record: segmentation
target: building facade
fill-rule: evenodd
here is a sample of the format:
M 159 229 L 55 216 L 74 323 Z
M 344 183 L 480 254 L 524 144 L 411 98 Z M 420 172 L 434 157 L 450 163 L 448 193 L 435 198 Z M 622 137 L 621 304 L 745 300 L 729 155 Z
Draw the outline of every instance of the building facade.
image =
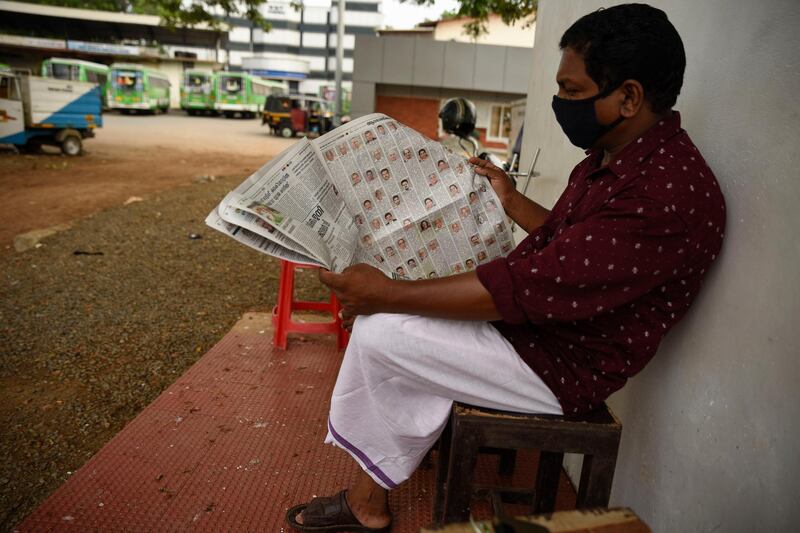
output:
M 118 61 L 138 63 L 167 74 L 172 85 L 171 107 L 179 107 L 179 91 L 184 69 L 199 68 L 211 70 L 244 70 L 269 79 L 288 80 L 291 91 L 325 96 L 332 99 L 336 66 L 337 4 L 328 0 L 308 0 L 298 5 L 283 0 L 271 0 L 260 7 L 262 15 L 272 26 L 267 33 L 247 20 L 220 16 L 225 22 L 220 30 L 204 27 L 171 30 L 162 26 L 157 16 L 120 13 L 0 0 L 0 63 L 38 73 L 42 61 L 50 57 L 76 58 L 106 64 Z M 372 35 L 382 23 L 381 0 L 346 1 L 343 74 L 345 92 L 350 92 L 353 66 L 353 50 L 356 35 Z
M 403 32 L 399 34 L 387 33 L 380 36 L 359 36 L 356 40 L 352 111 L 354 117 L 374 112 L 385 113 L 414 128 L 430 138 L 437 139 L 444 136 L 438 117 L 439 108 L 448 98 L 463 97 L 475 103 L 477 114 L 476 130 L 484 147 L 506 155 L 514 140 L 512 134 L 512 104 L 525 96 L 530 75 L 530 59 L 533 47 L 517 47 L 434 40 L 428 35 Z
M 273 25 L 269 33 L 255 27 L 247 20 L 230 18 L 226 19 L 231 28 L 223 58 L 231 69 L 242 69 L 265 77 L 288 80 L 292 89 L 308 94 L 322 94 L 325 89 L 333 86 L 336 67 L 337 25 L 337 2 L 326 0 L 306 0 L 296 7 L 290 2 L 283 0 L 271 0 L 261 7 L 261 14 Z M 358 0 L 345 2 L 344 58 L 342 66 L 345 89 L 351 86 L 353 67 L 353 53 L 356 35 L 373 35 L 383 23 L 380 0 Z

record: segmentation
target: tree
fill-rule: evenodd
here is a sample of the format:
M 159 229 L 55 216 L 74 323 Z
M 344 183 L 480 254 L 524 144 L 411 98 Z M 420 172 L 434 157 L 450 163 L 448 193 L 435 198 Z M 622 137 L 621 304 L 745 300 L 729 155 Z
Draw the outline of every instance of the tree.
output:
M 486 32 L 488 19 L 491 14 L 498 14 L 506 25 L 511 25 L 523 19 L 526 27 L 535 21 L 535 13 L 538 7 L 538 0 L 459 0 L 459 9 L 443 12 L 441 18 L 444 20 L 461 17 L 472 19 L 463 25 L 468 36 L 475 38 Z M 410 2 L 425 6 L 433 6 L 435 0 L 401 0 L 401 2 Z
M 204 24 L 216 29 L 220 28 L 224 21 L 220 16 L 234 16 L 248 19 L 256 26 L 268 31 L 271 25 L 264 19 L 259 10 L 260 5 L 267 4 L 267 0 L 22 0 L 31 3 L 118 12 L 157 15 L 161 18 L 161 22 L 168 27 L 189 27 Z
M 269 31 L 270 25 L 264 18 L 258 9 L 269 0 L 24 0 L 33 3 L 100 10 L 158 15 L 166 27 L 190 27 L 203 24 L 219 29 L 223 22 L 219 15 L 242 17 L 250 20 L 256 26 Z M 467 17 L 471 20 L 465 24 L 465 32 L 474 38 L 486 32 L 486 24 L 490 14 L 498 14 L 505 24 L 511 24 L 529 17 L 525 22 L 526 25 L 532 24 L 539 0 L 459 0 L 459 9 L 441 14 L 443 18 Z M 400 0 L 426 6 L 433 6 L 436 0 Z M 297 8 L 303 0 L 292 0 L 292 5 Z

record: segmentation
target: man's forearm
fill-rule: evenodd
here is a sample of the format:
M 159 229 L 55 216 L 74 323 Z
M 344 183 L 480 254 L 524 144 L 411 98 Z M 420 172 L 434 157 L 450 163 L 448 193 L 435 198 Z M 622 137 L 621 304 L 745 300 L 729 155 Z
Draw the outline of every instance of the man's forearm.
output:
M 531 232 L 543 224 L 551 212 L 532 200 L 524 196 L 516 190 L 507 200 L 503 202 L 503 206 L 506 213 L 518 226 L 528 233 Z
M 432 317 L 465 320 L 497 320 L 501 318 L 489 293 L 479 280 L 475 272 L 466 273 L 432 280 L 418 280 L 414 281 L 394 280 L 390 282 L 390 288 L 386 296 L 384 312 L 413 314 Z

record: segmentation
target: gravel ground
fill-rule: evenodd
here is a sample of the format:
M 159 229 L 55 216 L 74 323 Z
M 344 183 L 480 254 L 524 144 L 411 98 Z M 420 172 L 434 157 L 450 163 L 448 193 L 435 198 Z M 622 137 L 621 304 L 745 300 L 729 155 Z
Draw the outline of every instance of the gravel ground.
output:
M 246 310 L 268 311 L 276 300 L 278 263 L 206 227 L 202 220 L 219 199 L 242 179 L 237 177 L 190 185 L 149 197 L 145 201 L 106 210 L 74 224 L 71 229 L 44 240 L 41 247 L 19 254 L 7 249 L 0 254 L 0 456 L 0 530 L 9 530 L 225 334 Z M 301 276 L 297 293 L 304 298 L 323 298 L 326 294 L 311 272 Z M 201 234 L 201 239 L 189 239 L 191 233 Z

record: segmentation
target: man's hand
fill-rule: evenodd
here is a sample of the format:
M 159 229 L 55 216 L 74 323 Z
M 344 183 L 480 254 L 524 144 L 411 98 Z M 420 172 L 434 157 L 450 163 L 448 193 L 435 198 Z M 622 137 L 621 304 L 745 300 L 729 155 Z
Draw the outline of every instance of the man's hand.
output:
M 468 162 L 473 165 L 476 173 L 487 178 L 495 191 L 503 206 L 507 210 L 512 198 L 518 193 L 510 177 L 501 169 L 489 161 L 475 157 L 471 157 Z
M 387 311 L 390 299 L 393 280 L 387 277 L 377 269 L 367 264 L 357 264 L 347 268 L 338 274 L 323 269 L 319 269 L 319 280 L 333 291 L 342 307 L 341 316 L 344 327 L 349 331 L 352 327 L 355 317 L 359 315 L 367 315 Z
M 518 192 L 509 176 L 504 171 L 488 161 L 475 157 L 471 157 L 468 162 L 473 165 L 476 173 L 487 178 L 497 195 L 507 215 L 525 231 L 529 233 L 543 224 L 549 215 L 548 210 Z

